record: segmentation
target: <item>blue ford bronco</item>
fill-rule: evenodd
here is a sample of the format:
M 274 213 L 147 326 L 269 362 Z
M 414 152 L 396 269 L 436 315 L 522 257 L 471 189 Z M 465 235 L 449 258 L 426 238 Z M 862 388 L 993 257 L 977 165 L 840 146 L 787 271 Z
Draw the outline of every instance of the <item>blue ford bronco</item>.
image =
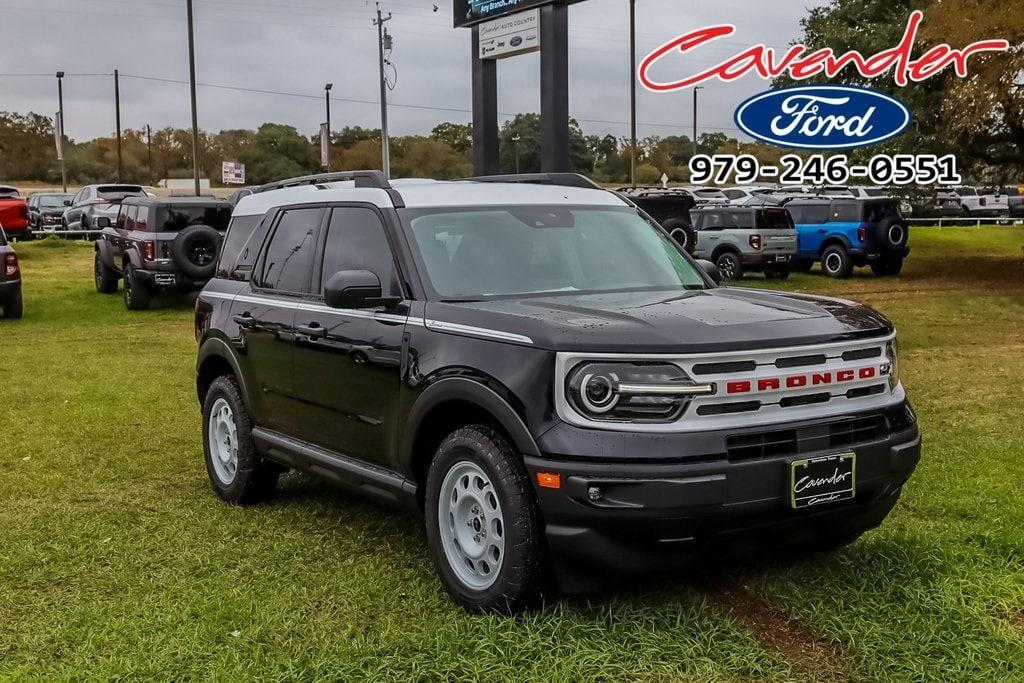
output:
M 795 199 L 785 204 L 792 216 L 797 229 L 798 239 L 797 268 L 809 271 L 815 261 L 820 261 L 824 275 L 840 279 L 850 277 L 854 267 L 870 266 L 876 276 L 894 276 L 901 272 L 904 260 L 908 255 L 909 226 L 901 214 L 898 200 L 890 198 L 873 198 L 867 199 L 816 197 L 805 199 Z

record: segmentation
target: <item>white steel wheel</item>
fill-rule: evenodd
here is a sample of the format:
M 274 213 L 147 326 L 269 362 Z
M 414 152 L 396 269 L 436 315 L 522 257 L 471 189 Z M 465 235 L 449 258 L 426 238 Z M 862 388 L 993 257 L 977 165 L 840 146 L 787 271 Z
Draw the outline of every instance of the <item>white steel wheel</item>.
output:
M 214 472 L 222 484 L 229 485 L 234 481 L 238 470 L 238 440 L 236 423 L 233 411 L 227 400 L 219 397 L 214 404 L 209 417 L 208 431 L 209 447 Z
M 459 461 L 451 467 L 441 486 L 437 509 L 439 534 L 446 559 L 453 572 L 466 587 L 479 591 L 486 590 L 497 580 L 505 555 L 505 523 L 502 510 L 493 484 L 486 473 L 477 465 L 468 461 Z
M 826 254 L 823 264 L 825 270 L 831 274 L 839 273 L 842 269 L 842 256 L 838 253 L 833 251 Z

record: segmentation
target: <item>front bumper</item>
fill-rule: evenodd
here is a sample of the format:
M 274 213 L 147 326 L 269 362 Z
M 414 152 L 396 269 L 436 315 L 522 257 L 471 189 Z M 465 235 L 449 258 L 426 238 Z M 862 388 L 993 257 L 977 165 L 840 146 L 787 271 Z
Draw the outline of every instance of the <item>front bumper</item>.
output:
M 658 450 L 678 452 L 676 460 L 634 461 L 622 458 L 620 445 L 611 444 L 615 457 L 574 459 L 561 448 L 561 455 L 546 455 L 525 460 L 533 482 L 538 471 L 560 474 L 560 489 L 535 487 L 546 526 L 546 536 L 560 582 L 567 593 L 591 590 L 615 575 L 647 572 L 685 566 L 701 558 L 719 559 L 748 556 L 759 550 L 857 534 L 880 524 L 895 504 L 902 487 L 920 460 L 921 442 L 914 415 L 907 402 L 871 414 L 884 419 L 885 428 L 863 441 L 827 447 L 819 436 L 834 419 L 717 433 L 662 435 Z M 808 511 L 789 508 L 789 463 L 796 459 L 850 451 L 856 452 L 856 499 Z M 794 451 L 759 457 L 730 457 L 730 438 L 787 431 L 818 436 L 797 439 Z M 591 499 L 591 488 L 601 491 L 599 499 Z M 639 435 L 619 434 L 619 440 Z M 643 451 L 643 440 L 638 440 L 638 450 Z

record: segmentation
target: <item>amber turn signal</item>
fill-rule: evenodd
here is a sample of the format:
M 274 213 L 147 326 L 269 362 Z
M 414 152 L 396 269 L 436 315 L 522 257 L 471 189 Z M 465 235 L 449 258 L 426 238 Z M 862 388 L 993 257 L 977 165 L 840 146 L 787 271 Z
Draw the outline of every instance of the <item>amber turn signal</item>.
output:
M 560 475 L 556 473 L 538 472 L 536 476 L 538 484 L 541 488 L 559 489 L 561 484 Z

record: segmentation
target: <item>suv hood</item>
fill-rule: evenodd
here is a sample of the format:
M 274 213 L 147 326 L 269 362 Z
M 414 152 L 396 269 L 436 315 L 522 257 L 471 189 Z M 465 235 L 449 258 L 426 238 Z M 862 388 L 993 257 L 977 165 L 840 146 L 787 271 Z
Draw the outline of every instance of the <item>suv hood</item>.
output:
M 798 294 L 789 294 L 725 287 L 702 291 L 621 293 L 535 297 L 467 303 L 429 303 L 426 311 L 429 319 L 529 337 L 535 347 L 564 351 L 668 353 L 693 353 L 807 345 L 884 335 L 892 332 L 892 324 L 873 309 L 845 300 Z

